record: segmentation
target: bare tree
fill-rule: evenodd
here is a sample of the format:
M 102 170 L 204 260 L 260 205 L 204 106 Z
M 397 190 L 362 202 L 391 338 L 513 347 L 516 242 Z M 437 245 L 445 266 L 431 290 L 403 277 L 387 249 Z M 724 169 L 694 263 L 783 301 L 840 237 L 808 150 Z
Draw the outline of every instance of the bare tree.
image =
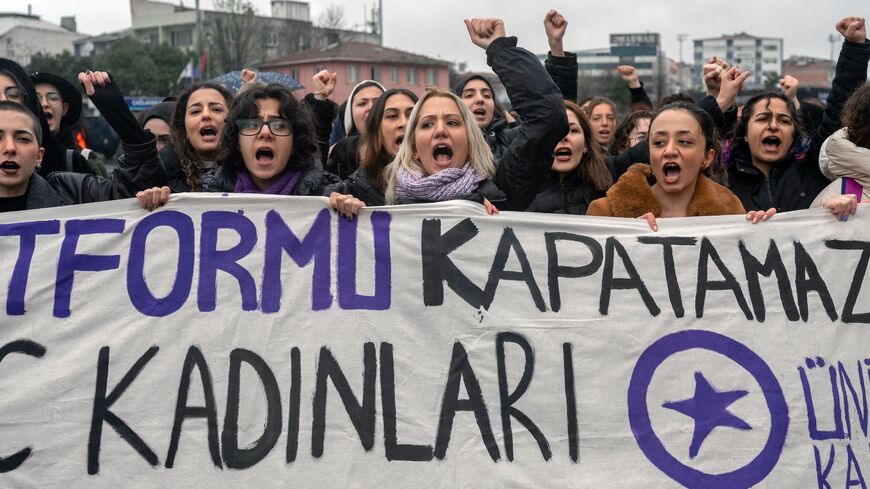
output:
M 211 35 L 212 58 L 223 71 L 239 70 L 248 65 L 257 58 L 259 41 L 256 14 L 256 10 L 251 0 L 212 0 L 213 5 L 218 12 L 210 23 Z
M 318 18 L 319 27 L 336 30 L 340 30 L 344 28 L 346 19 L 345 18 L 344 6 L 337 4 L 330 4 L 320 15 Z

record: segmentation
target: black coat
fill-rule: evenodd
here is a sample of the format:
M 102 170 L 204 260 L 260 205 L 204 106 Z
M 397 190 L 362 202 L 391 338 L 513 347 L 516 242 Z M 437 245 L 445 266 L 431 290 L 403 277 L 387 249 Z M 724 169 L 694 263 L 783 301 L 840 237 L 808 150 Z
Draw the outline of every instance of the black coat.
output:
M 870 57 L 870 42 L 856 43 L 844 41 L 836 69 L 836 73 L 822 121 L 809 138 L 809 148 L 804 159 L 800 160 L 791 155 L 776 164 L 766 176 L 752 164 L 751 157 L 743 152 L 732 157 L 728 169 L 728 187 L 738 196 L 746 210 L 765 210 L 774 206 L 779 211 L 789 211 L 809 208 L 815 198 L 830 182 L 820 171 L 818 160 L 822 143 L 834 132 L 841 127 L 840 118 L 843 106 L 851 93 L 866 82 L 868 61 Z
M 326 170 L 336 175 L 342 180 L 347 178 L 359 168 L 358 152 L 360 141 L 359 134 L 343 138 L 337 142 L 333 148 L 325 167 Z
M 593 200 L 607 196 L 605 191 L 600 191 L 589 185 L 583 184 L 575 172 L 560 181 L 559 176 L 552 171 L 547 180 L 540 189 L 530 206 L 525 210 L 532 212 L 585 215 L 589 205 Z
M 568 132 L 568 124 L 562 94 L 536 56 L 526 50 L 516 46 L 516 37 L 505 37 L 494 40 L 487 49 L 487 62 L 498 76 L 522 121 L 517 127 L 510 129 L 512 142 L 496 160 L 495 184 L 506 194 L 507 200 L 500 209 L 521 211 L 528 208 L 550 171 L 553 149 Z
M 360 167 L 348 177 L 342 181 L 326 186 L 322 195 L 329 196 L 332 192 L 337 192 L 343 194 L 349 194 L 361 200 L 368 206 L 380 206 L 385 205 L 385 197 L 383 192 L 374 188 L 370 181 L 365 168 Z

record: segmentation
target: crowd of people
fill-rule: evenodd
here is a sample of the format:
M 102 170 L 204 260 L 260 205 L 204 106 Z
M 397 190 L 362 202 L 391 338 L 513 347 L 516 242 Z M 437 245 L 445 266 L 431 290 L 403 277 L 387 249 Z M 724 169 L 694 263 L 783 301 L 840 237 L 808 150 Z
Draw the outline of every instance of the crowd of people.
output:
M 0 212 L 4 212 L 136 197 L 148 211 L 166 204 L 172 192 L 226 192 L 327 196 L 334 210 L 351 220 L 364 207 L 461 199 L 481 203 L 491 215 L 506 210 L 645 219 L 655 231 L 661 218 L 741 214 L 754 223 L 770 219 L 775 213 L 823 206 L 844 222 L 870 194 L 870 86 L 866 82 L 870 49 L 863 17 L 846 17 L 835 25 L 844 39 L 826 108 L 819 114 L 796 97 L 799 80 L 784 75 L 779 90 L 757 94 L 741 105 L 736 102 L 749 72 L 712 57 L 703 68 L 707 95 L 698 100 L 679 92 L 652 103 L 633 66 L 618 67 L 631 95 L 631 112 L 620 115 L 614 102 L 602 96 L 577 101 L 578 75 L 576 56 L 562 47 L 568 21 L 553 9 L 543 19 L 550 50 L 544 63 L 506 34 L 504 22 L 494 18 L 465 20 L 470 41 L 485 51 L 487 62 L 505 89 L 513 109 L 509 112 L 496 100 L 490 78 L 475 74 L 462 79 L 452 90 L 430 87 L 420 96 L 407 89 L 386 89 L 374 79 L 360 82 L 340 106 L 330 98 L 339 78 L 323 70 L 312 78 L 312 92 L 299 99 L 285 86 L 257 82 L 255 72 L 244 70 L 245 85 L 235 94 L 218 83 L 199 83 L 136 117 L 126 106 L 121 89 L 107 72 L 82 72 L 77 79 L 89 98 L 120 137 L 122 149 L 111 174 L 78 145 L 70 129 L 82 112 L 82 98 L 73 83 L 46 72 L 30 75 L 12 60 L 0 59 Z

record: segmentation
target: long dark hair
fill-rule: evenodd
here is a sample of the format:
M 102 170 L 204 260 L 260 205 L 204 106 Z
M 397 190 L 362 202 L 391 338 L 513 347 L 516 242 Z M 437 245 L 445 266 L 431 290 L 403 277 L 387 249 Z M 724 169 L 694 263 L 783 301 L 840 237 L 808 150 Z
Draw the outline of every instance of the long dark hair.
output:
M 416 104 L 418 100 L 418 96 L 408 89 L 400 88 L 396 88 L 385 91 L 375 102 L 366 119 L 366 135 L 360 140 L 359 151 L 359 165 L 365 169 L 370 182 L 374 188 L 383 192 L 387 183 L 384 170 L 391 161 L 395 155 L 391 155 L 386 150 L 380 129 L 384 116 L 387 100 L 394 95 L 405 95 Z
M 179 163 L 187 184 L 191 191 L 202 191 L 202 171 L 198 156 L 188 138 L 185 125 L 185 116 L 189 99 L 194 92 L 201 89 L 214 89 L 222 95 L 229 110 L 233 99 L 232 93 L 222 85 L 210 82 L 204 82 L 191 85 L 178 97 L 170 122 L 172 145 L 177 155 Z
M 271 84 L 264 87 L 256 87 L 247 91 L 236 100 L 226 119 L 221 136 L 218 152 L 218 164 L 227 166 L 238 171 L 246 166 L 240 151 L 240 133 L 236 122 L 241 119 L 259 119 L 258 100 L 271 99 L 278 101 L 280 117 L 290 122 L 292 127 L 293 147 L 286 169 L 291 170 L 303 169 L 308 166 L 318 153 L 319 149 L 313 127 L 313 118 L 307 106 L 296 99 L 288 88 L 279 84 Z
M 613 178 L 611 173 L 606 166 L 600 145 L 596 142 L 592 136 L 592 130 L 586 113 L 576 104 L 569 100 L 564 100 L 565 109 L 572 112 L 577 116 L 580 125 L 583 131 L 587 152 L 582 155 L 580 162 L 576 169 L 577 175 L 581 182 L 593 186 L 596 190 L 605 191 L 613 184 Z

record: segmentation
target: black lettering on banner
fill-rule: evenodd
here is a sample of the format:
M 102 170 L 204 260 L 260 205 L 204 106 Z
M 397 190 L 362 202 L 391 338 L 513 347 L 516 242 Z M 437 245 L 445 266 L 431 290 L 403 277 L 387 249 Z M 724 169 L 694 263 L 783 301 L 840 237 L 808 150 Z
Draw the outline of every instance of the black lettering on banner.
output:
M 695 246 L 698 239 L 691 237 L 663 237 L 641 236 L 637 240 L 643 244 L 654 244 L 663 246 L 663 258 L 669 299 L 676 318 L 683 318 L 685 313 L 682 301 L 681 292 L 675 267 L 673 252 L 673 246 Z
M 577 415 L 576 401 L 572 344 L 567 342 L 563 344 L 563 358 L 565 385 L 567 426 L 569 445 L 569 455 L 573 463 L 579 462 L 579 433 Z
M 827 247 L 837 250 L 861 250 L 862 254 L 855 269 L 841 317 L 842 321 L 848 323 L 870 323 L 870 311 L 856 314 L 854 310 L 860 294 L 862 284 L 866 276 L 868 265 L 870 261 L 870 242 L 860 241 L 826 240 L 825 243 Z
M 538 427 L 528 416 L 512 405 L 518 401 L 529 387 L 534 370 L 534 354 L 531 346 L 523 336 L 512 332 L 497 333 L 496 342 L 496 352 L 500 399 L 502 425 L 503 429 L 506 456 L 509 461 L 513 461 L 513 435 L 511 425 L 511 416 L 517 419 L 533 437 L 537 443 L 545 460 L 550 460 L 552 453 L 548 441 Z M 525 357 L 521 379 L 512 393 L 508 393 L 508 385 L 504 346 L 505 342 L 514 343 L 521 348 Z
M 425 306 L 437 306 L 443 304 L 444 296 L 443 282 L 447 282 L 448 286 L 465 301 L 477 309 L 485 303 L 484 291 L 469 280 L 456 266 L 449 257 L 449 254 L 476 236 L 479 231 L 470 218 L 466 218 L 442 235 L 440 219 L 424 219 L 422 223 L 421 236 L 421 250 L 424 302 Z
M 195 346 L 190 346 L 183 365 L 180 381 L 170 442 L 165 464 L 166 469 L 173 467 L 179 443 L 182 425 L 186 418 L 206 418 L 208 447 L 213 464 L 218 468 L 222 467 L 218 437 L 217 414 L 211 374 L 202 352 Z M 204 406 L 188 406 L 187 402 L 191 381 L 190 377 L 195 366 L 199 371 L 203 390 Z
M 288 416 L 288 429 L 286 453 L 286 464 L 295 461 L 297 455 L 300 420 L 301 390 L 301 371 L 300 350 L 296 347 L 291 348 L 291 385 L 289 397 Z
M 764 296 L 760 284 L 759 275 L 769 278 L 772 274 L 776 275 L 780 298 L 787 318 L 791 321 L 797 321 L 799 317 L 795 303 L 788 274 L 775 241 L 770 239 L 768 250 L 763 264 L 749 252 L 744 241 L 740 239 L 739 246 L 747 281 L 749 294 L 755 316 L 758 322 L 764 322 L 766 317 Z
M 374 343 L 368 341 L 364 344 L 363 367 L 363 390 L 362 403 L 358 402 L 343 372 L 328 347 L 322 347 L 320 353 L 316 375 L 316 384 L 313 402 L 312 449 L 312 456 L 319 458 L 323 453 L 326 421 L 327 379 L 331 380 L 358 435 L 365 451 L 370 451 L 374 444 L 374 434 L 376 413 L 375 396 L 377 360 Z
M 223 430 L 221 436 L 224 463 L 231 469 L 245 469 L 253 466 L 268 455 L 280 436 L 282 428 L 282 410 L 279 386 L 273 373 L 264 360 L 254 352 L 243 349 L 234 349 L 230 355 L 227 401 Z M 264 390 L 267 411 L 263 434 L 248 448 L 240 449 L 238 432 L 240 401 L 240 380 L 242 363 L 246 363 L 254 369 Z
M 112 406 L 132 383 L 159 350 L 157 346 L 150 347 L 135 363 L 127 372 L 119 383 L 110 393 L 106 396 L 109 365 L 110 348 L 105 346 L 100 349 L 98 359 L 97 374 L 93 408 L 88 445 L 88 475 L 96 475 L 99 471 L 99 460 L 103 422 L 107 423 L 152 466 L 158 465 L 159 461 L 157 456 L 139 435 L 133 431 L 127 424 L 110 410 Z
M 500 280 L 508 280 L 525 282 L 535 304 L 539 311 L 544 312 L 546 308 L 541 292 L 536 282 L 530 265 L 524 249 L 511 228 L 505 226 L 498 246 L 485 288 L 485 300 L 483 307 L 488 309 L 493 301 Z M 504 269 L 511 250 L 513 250 L 520 264 L 521 271 L 505 271 Z
M 431 445 L 400 444 L 397 440 L 397 425 L 393 345 L 385 342 L 380 344 L 380 375 L 385 447 L 387 461 L 431 461 L 433 457 L 433 450 Z
M 457 411 L 470 411 L 474 413 L 477 424 L 486 448 L 493 461 L 499 461 L 500 454 L 493 435 L 486 406 L 479 383 L 467 357 L 467 352 L 459 341 L 454 343 L 447 382 L 444 393 L 436 438 L 436 442 L 434 456 L 440 460 L 445 457 L 452 432 L 454 418 Z M 458 399 L 460 382 L 464 384 L 469 399 Z
M 550 300 L 550 306 L 553 312 L 558 312 L 561 308 L 561 298 L 559 282 L 559 278 L 580 278 L 592 275 L 600 269 L 603 259 L 603 249 L 598 241 L 590 237 L 571 233 L 557 232 L 546 232 L 545 238 L 548 260 L 548 284 Z M 564 266 L 559 264 L 558 250 L 556 245 L 557 241 L 573 241 L 585 245 L 592 255 L 589 263 L 582 266 Z
M 6 344 L 0 350 L 0 363 L 8 355 L 14 353 L 18 353 L 37 358 L 41 358 L 45 355 L 46 351 L 45 347 L 37 343 L 30 340 L 17 340 Z M 0 473 L 4 473 L 12 471 L 18 468 L 32 453 L 32 447 L 26 447 L 8 457 L 0 457 Z
M 645 305 L 652 316 L 658 316 L 660 310 L 639 275 L 622 244 L 613 237 L 609 237 L 606 242 L 605 249 L 604 271 L 602 277 L 602 284 L 599 309 L 601 315 L 608 315 L 612 289 L 620 290 L 636 289 L 641 297 Z M 618 254 L 629 277 L 625 278 L 613 278 L 614 251 Z
M 795 267 L 796 271 L 795 282 L 795 286 L 798 302 L 798 306 L 801 318 L 804 322 L 808 321 L 808 294 L 811 290 L 817 293 L 827 314 L 831 321 L 836 321 L 838 317 L 833 301 L 826 285 L 817 268 L 812 258 L 807 252 L 803 245 L 798 241 L 794 241 L 795 255 Z
M 740 286 L 735 277 L 724 264 L 715 248 L 707 238 L 703 238 L 701 242 L 698 268 L 697 289 L 695 303 L 696 317 L 703 318 L 707 290 L 731 290 L 734 295 L 738 305 L 743 312 L 747 320 L 752 320 L 752 314 Z M 708 280 L 708 266 L 711 259 L 722 276 L 724 280 Z

